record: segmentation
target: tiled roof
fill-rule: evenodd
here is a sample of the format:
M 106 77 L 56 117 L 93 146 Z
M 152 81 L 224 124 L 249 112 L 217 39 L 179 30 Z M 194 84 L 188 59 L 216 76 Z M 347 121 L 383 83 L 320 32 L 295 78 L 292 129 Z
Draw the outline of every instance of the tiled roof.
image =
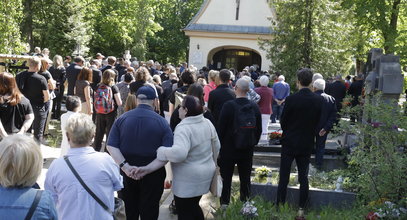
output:
M 272 30 L 268 27 L 264 26 L 247 26 L 229 25 L 225 25 L 205 24 L 198 24 L 192 23 L 194 24 L 190 24 L 183 30 L 186 31 L 200 31 L 213 32 L 230 33 L 234 33 L 253 34 L 271 34 Z

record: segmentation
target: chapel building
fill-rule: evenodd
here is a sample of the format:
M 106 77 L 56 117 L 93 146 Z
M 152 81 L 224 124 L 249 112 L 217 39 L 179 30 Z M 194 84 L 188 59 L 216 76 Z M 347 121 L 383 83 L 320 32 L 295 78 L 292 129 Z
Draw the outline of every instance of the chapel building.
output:
M 193 65 L 199 69 L 205 66 L 211 67 L 213 69 L 234 68 L 238 71 L 242 71 L 244 67 L 256 64 L 263 70 L 269 70 L 271 62 L 266 56 L 266 51 L 260 49 L 259 43 L 259 39 L 271 39 L 272 32 L 270 19 L 275 19 L 275 12 L 270 6 L 270 0 L 205 0 L 200 9 L 184 30 L 185 34 L 190 37 L 189 52 L 189 64 Z

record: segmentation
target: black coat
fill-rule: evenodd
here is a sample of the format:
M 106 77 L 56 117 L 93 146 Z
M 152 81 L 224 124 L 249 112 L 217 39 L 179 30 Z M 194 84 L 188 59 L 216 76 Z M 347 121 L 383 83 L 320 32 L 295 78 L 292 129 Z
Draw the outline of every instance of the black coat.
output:
M 337 110 L 336 105 L 335 98 L 325 93 L 321 90 L 314 92 L 319 95 L 323 98 L 322 108 L 320 118 L 317 129 L 317 133 L 318 132 L 323 128 L 325 131 L 329 132 L 331 130 L 336 119 Z
M 334 83 L 328 85 L 326 89 L 325 88 L 325 93 L 331 96 L 335 99 L 336 103 L 337 110 L 340 110 L 342 107 L 342 102 L 346 95 L 346 88 L 345 84 L 339 81 L 335 81 Z
M 363 80 L 355 80 L 350 86 L 349 91 L 348 89 L 348 94 L 352 96 L 352 102 L 351 100 L 352 107 L 358 105 L 359 103 L 359 96 L 361 96 L 363 88 Z
M 210 92 L 208 102 L 208 107 L 210 110 L 213 116 L 216 125 L 218 121 L 220 113 L 224 103 L 228 102 L 227 101 L 235 99 L 235 94 L 233 90 L 229 88 L 230 87 L 226 84 L 221 84 L 215 89 Z
M 322 97 L 314 93 L 309 88 L 303 88 L 296 93 L 287 97 L 280 121 L 283 132 L 281 143 L 282 141 L 282 153 L 298 155 L 310 155 L 316 141 L 314 140 L 321 114 L 323 99 Z
M 217 131 L 219 139 L 221 143 L 221 147 L 219 155 L 221 159 L 240 159 L 251 158 L 253 154 L 253 148 L 246 149 L 244 150 L 240 150 L 235 147 L 235 130 L 234 132 L 235 114 L 237 105 L 245 105 L 251 103 L 255 110 L 256 122 L 257 126 L 256 127 L 256 144 L 259 140 L 262 132 L 262 119 L 260 111 L 258 105 L 252 101 L 251 101 L 246 98 L 238 98 L 233 100 L 227 101 L 223 106 L 219 116 L 218 127 Z
M 74 95 L 74 90 L 77 78 L 82 69 L 83 68 L 75 63 L 74 63 L 67 67 L 66 70 L 66 76 L 68 83 L 68 95 Z

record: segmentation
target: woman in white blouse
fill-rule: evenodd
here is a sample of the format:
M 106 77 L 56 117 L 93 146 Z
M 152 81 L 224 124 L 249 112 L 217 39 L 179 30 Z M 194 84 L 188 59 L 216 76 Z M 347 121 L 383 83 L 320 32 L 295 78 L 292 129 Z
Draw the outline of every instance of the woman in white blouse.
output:
M 215 154 L 219 153 L 220 143 L 215 129 L 210 121 L 203 116 L 203 107 L 199 99 L 193 96 L 186 96 L 183 101 L 179 110 L 179 116 L 182 121 L 177 126 L 174 132 L 174 143 L 172 147 L 160 147 L 157 151 L 157 161 L 171 161 L 173 176 L 173 184 L 172 188 L 173 192 L 179 220 L 187 219 L 190 220 L 203 220 L 204 216 L 201 208 L 199 202 L 203 194 L 208 193 L 213 176 L 215 171 L 216 165 L 213 159 L 212 144 L 215 150 Z M 144 175 L 155 170 L 154 165 L 154 161 L 146 167 L 140 167 L 138 171 L 138 175 Z

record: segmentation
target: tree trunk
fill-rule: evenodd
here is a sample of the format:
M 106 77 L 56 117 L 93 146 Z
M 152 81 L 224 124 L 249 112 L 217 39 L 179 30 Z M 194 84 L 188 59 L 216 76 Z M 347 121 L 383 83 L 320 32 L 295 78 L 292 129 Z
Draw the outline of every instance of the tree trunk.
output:
M 396 42 L 395 42 L 398 35 L 397 26 L 399 11 L 399 6 L 401 2 L 401 0 L 395 0 L 393 3 L 392 9 L 389 26 L 388 27 L 383 33 L 384 41 L 385 39 L 384 45 L 384 49 L 386 54 L 390 54 L 394 53 L 395 47 Z
M 305 21 L 306 21 L 304 33 L 304 42 L 303 55 L 304 63 L 306 67 L 311 68 L 312 61 L 311 58 L 312 37 L 312 22 L 313 8 L 312 4 L 313 4 L 312 0 L 306 0 L 305 10 Z
M 33 28 L 33 18 L 32 14 L 33 14 L 32 8 L 33 4 L 32 0 L 25 0 L 24 5 L 23 14 L 24 12 L 24 23 L 23 27 L 22 34 L 26 36 L 23 37 L 28 41 L 30 47 L 30 51 L 33 52 L 34 50 Z

